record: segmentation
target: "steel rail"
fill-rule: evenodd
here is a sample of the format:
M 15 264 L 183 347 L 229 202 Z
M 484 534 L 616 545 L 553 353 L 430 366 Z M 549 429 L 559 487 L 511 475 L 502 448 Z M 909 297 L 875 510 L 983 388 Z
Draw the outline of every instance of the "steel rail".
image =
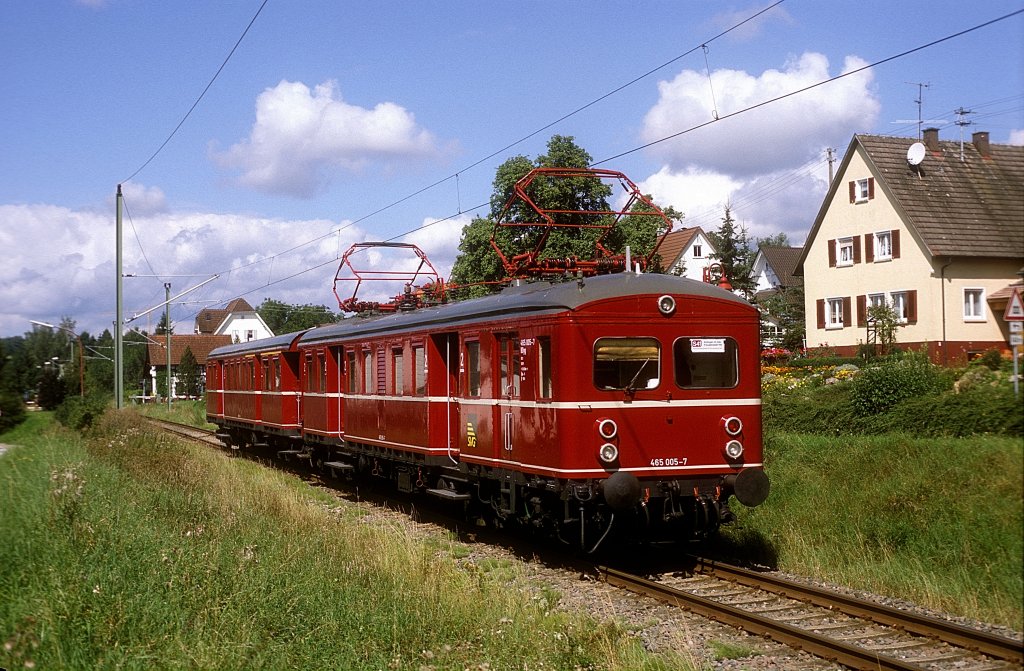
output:
M 848 615 L 873 621 L 878 624 L 886 625 L 908 633 L 927 637 L 981 654 L 1022 665 L 1024 661 L 1024 643 L 988 632 L 980 631 L 951 622 L 889 607 L 829 590 L 792 582 L 776 576 L 717 562 L 695 556 L 696 571 L 745 586 L 756 587 L 772 593 L 824 607 L 835 608 Z
M 814 655 L 860 671 L 926 671 L 926 667 L 890 657 L 839 641 L 747 611 L 607 567 L 600 567 L 599 571 L 607 583 L 658 599 L 731 626 L 739 628 L 756 635 L 764 636 Z

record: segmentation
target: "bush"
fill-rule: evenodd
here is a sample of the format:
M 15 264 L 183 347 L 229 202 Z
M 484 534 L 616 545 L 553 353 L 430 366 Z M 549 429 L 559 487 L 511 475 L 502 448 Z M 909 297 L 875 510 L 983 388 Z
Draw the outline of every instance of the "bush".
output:
M 88 428 L 101 417 L 109 404 L 111 398 L 105 393 L 90 393 L 84 397 L 78 396 L 68 396 L 56 410 L 55 417 L 61 424 L 78 431 L 83 431 Z
M 860 415 L 874 415 L 888 410 L 903 400 L 937 393 L 944 387 L 944 376 L 937 367 L 930 363 L 924 355 L 910 354 L 892 363 L 873 366 L 863 369 L 853 382 L 852 389 L 852 401 Z
M 16 394 L 9 392 L 0 392 L 0 432 L 7 431 L 22 422 L 25 418 L 25 407 L 20 397 Z

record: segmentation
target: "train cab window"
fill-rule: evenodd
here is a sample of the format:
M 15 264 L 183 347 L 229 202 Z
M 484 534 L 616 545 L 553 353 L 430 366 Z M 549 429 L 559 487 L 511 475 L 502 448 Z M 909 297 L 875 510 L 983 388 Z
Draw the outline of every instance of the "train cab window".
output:
M 404 364 L 403 350 L 398 348 L 392 350 L 393 389 L 393 394 L 399 396 L 404 395 L 404 374 L 403 362 Z
M 656 338 L 601 338 L 596 341 L 594 347 L 594 384 L 598 389 L 609 390 L 619 389 L 628 390 L 652 389 L 658 386 L 660 379 L 660 343 Z
M 539 352 L 538 369 L 538 378 L 539 384 L 538 393 L 538 397 L 542 399 L 551 399 L 552 397 L 551 344 L 550 337 L 541 337 L 537 339 Z
M 356 354 L 354 351 L 350 350 L 346 352 L 348 384 L 347 389 L 349 393 L 353 394 L 358 393 L 358 377 L 356 363 Z
M 500 359 L 499 363 L 500 371 L 499 377 L 501 386 L 498 393 L 502 396 L 520 397 L 521 366 L 518 337 L 514 334 L 498 334 Z
M 466 391 L 466 395 L 470 397 L 479 397 L 481 393 L 480 354 L 480 345 L 479 341 L 467 341 L 465 344 L 465 362 L 466 382 L 467 386 Z
M 738 381 L 738 361 L 736 340 L 727 337 L 705 338 L 684 337 L 676 340 L 674 344 L 675 380 L 678 386 L 685 389 L 714 388 L 728 388 L 735 387 Z
M 426 396 L 426 368 L 425 349 L 423 345 L 413 345 L 413 356 L 415 396 Z

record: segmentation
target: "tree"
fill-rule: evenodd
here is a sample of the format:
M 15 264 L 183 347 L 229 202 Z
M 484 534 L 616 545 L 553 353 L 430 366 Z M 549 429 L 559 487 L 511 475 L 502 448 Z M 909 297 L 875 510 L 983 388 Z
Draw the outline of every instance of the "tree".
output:
M 790 243 L 787 234 L 783 232 L 780 232 L 767 237 L 757 239 L 757 245 L 758 249 L 765 247 L 789 247 Z
M 735 291 L 739 292 L 748 298 L 752 296 L 754 285 L 751 275 L 753 263 L 749 239 L 743 226 L 737 226 L 731 214 L 731 207 L 726 205 L 722 223 L 718 230 L 707 233 L 717 251 L 710 257 L 720 262 L 724 273 Z
M 304 304 L 306 305 L 289 304 L 266 297 L 256 309 L 257 312 L 271 330 L 276 334 L 282 334 L 295 332 L 338 321 L 341 317 L 323 305 Z
M 802 350 L 806 330 L 805 321 L 804 291 L 802 286 L 796 286 L 781 287 L 769 296 L 759 302 L 759 307 L 765 312 L 777 320 L 781 333 L 779 345 L 792 352 Z
M 59 370 L 55 365 L 44 366 L 39 380 L 38 401 L 39 406 L 45 410 L 52 410 L 58 407 L 63 401 L 65 397 L 65 385 L 60 377 Z
M 896 341 L 896 332 L 902 326 L 899 314 L 893 305 L 884 303 L 868 307 L 866 316 L 869 332 L 874 331 L 874 341 L 880 348 L 882 354 L 890 354 Z
M 190 397 L 198 397 L 200 394 L 200 387 L 201 379 L 199 366 L 189 346 L 186 348 L 182 355 L 177 371 L 177 376 L 179 385 L 178 394 Z
M 492 234 L 507 259 L 533 250 L 546 229 L 542 226 L 494 227 L 513 193 L 516 183 L 535 168 L 587 168 L 593 161 L 592 157 L 569 136 L 554 135 L 548 142 L 546 152 L 533 161 L 522 155 L 510 158 L 497 169 L 490 201 L 490 216 L 476 218 L 464 228 L 459 250 L 451 275 L 452 283 L 468 286 L 467 295 L 481 295 L 489 291 L 479 283 L 498 283 L 506 278 L 506 271 L 490 244 Z M 611 209 L 607 199 L 612 195 L 612 188 L 594 176 L 552 179 L 541 177 L 533 180 L 527 189 L 527 194 L 538 207 L 549 210 L 597 212 Z M 557 227 L 549 230 L 539 258 L 565 258 L 592 259 L 595 255 L 595 242 L 603 231 L 596 229 Z M 615 253 L 622 253 L 627 243 L 638 257 L 649 252 L 657 238 L 656 230 L 662 222 L 656 217 L 625 217 L 606 239 L 605 246 Z M 503 221 L 536 222 L 540 217 L 525 203 L 517 199 L 504 214 Z M 557 211 L 552 216 L 557 224 L 602 223 L 601 217 Z
M 161 314 L 160 320 L 155 329 L 155 335 L 160 336 L 166 336 L 168 332 L 173 335 L 174 331 L 173 324 L 168 325 L 168 316 L 166 312 Z

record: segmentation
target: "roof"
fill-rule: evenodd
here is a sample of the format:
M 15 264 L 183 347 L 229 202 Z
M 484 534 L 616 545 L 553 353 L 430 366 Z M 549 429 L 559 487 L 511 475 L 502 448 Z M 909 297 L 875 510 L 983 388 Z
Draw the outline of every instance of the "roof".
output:
M 171 365 L 178 365 L 186 349 L 190 349 L 197 362 L 200 366 L 205 365 L 208 355 L 213 349 L 227 345 L 233 342 L 230 335 L 175 335 L 171 334 Z M 166 336 L 152 336 L 151 341 L 147 343 L 148 361 L 150 365 L 159 366 L 166 366 L 167 363 L 165 341 Z
M 773 246 L 763 246 L 758 249 L 764 257 L 767 264 L 773 271 L 783 287 L 799 286 L 803 284 L 802 278 L 794 274 L 803 251 L 803 247 Z
M 264 354 L 270 352 L 293 350 L 299 337 L 304 334 L 306 330 L 240 343 L 236 343 L 218 347 L 209 354 L 214 357 L 235 356 L 244 356 L 248 354 Z
M 206 308 L 202 310 L 197 314 L 195 322 L 196 326 L 196 331 L 201 334 L 213 334 L 229 315 L 233 313 L 244 312 L 255 312 L 254 308 L 246 301 L 242 298 L 237 298 L 227 304 L 226 308 L 220 309 Z
M 401 313 L 394 313 L 370 319 L 348 318 L 341 322 L 312 329 L 301 336 L 299 344 L 308 344 L 345 337 L 362 336 L 435 326 L 449 328 L 468 322 L 480 323 L 510 319 L 514 315 L 534 315 L 553 314 L 576 309 L 593 302 L 623 296 L 651 294 L 656 295 L 672 294 L 704 297 L 749 305 L 745 300 L 728 291 L 706 283 L 670 275 L 647 273 L 639 274 L 626 272 L 558 283 L 540 282 L 510 287 L 498 294 Z
M 658 254 L 661 258 L 662 262 L 662 269 L 667 270 L 673 266 L 682 253 L 698 234 L 703 234 L 703 230 L 699 227 L 692 227 L 673 231 L 667 234 L 658 250 Z

